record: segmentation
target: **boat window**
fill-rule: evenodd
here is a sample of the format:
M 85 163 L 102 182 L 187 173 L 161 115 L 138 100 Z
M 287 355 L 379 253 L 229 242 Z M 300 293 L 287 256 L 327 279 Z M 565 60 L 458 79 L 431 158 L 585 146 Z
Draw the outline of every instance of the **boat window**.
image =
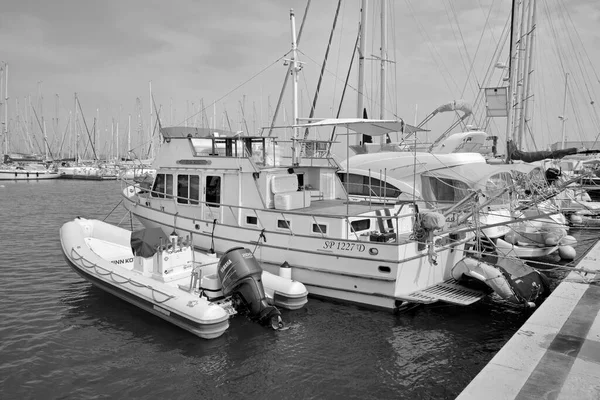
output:
M 157 174 L 152 189 L 152 197 L 157 197 L 162 198 L 166 197 L 168 198 L 172 198 L 173 190 L 173 174 Z
M 327 232 L 327 226 L 324 224 L 313 224 L 312 227 L 312 232 L 315 233 L 326 234 Z
M 200 177 L 197 175 L 191 175 L 190 178 L 190 191 L 189 195 L 190 199 L 190 204 L 195 204 L 195 205 L 199 204 L 200 196 Z
M 199 175 L 178 175 L 177 182 L 177 202 L 183 204 L 199 204 Z
M 468 195 L 469 186 L 466 183 L 455 179 L 432 177 L 423 177 L 428 180 L 433 199 L 427 199 L 425 200 L 441 203 L 446 203 L 453 204 L 461 200 Z
M 213 140 L 210 138 L 191 138 L 190 140 L 195 156 L 207 156 L 213 154 Z
M 504 189 L 511 186 L 511 175 L 508 173 L 503 172 L 503 173 L 494 174 L 487 180 L 486 185 L 486 195 L 490 201 L 489 205 L 505 205 L 510 203 L 510 192 Z
M 256 216 L 246 216 L 246 222 L 247 224 L 256 225 L 258 221 Z
M 173 175 L 171 174 L 165 174 L 166 180 L 165 198 L 172 198 L 173 192 Z
M 339 172 L 338 175 L 349 195 L 371 196 L 397 198 L 402 193 L 400 189 L 391 184 L 375 178 L 358 174 L 348 174 L 349 180 L 348 178 L 349 184 L 346 184 L 347 173 Z
M 290 229 L 291 231 L 291 225 L 290 221 L 284 220 L 278 220 L 277 223 L 277 227 L 283 229 Z
M 187 175 L 178 175 L 177 182 L 177 201 L 178 203 L 187 204 L 188 202 L 189 186 L 189 176 Z
M 212 207 L 220 207 L 221 199 L 221 176 L 206 176 L 206 202 Z
M 298 185 L 298 190 L 304 190 L 304 173 L 297 173 Z
M 356 232 L 368 230 L 370 229 L 370 219 L 364 219 L 360 220 L 352 221 L 351 224 L 352 229 Z

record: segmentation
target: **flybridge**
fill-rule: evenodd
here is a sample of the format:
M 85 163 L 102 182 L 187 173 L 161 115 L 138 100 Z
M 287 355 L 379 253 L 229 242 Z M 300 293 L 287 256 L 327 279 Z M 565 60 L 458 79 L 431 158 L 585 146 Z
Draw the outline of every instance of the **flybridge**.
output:
M 333 141 L 325 140 L 301 139 L 291 139 L 283 140 L 274 136 L 247 136 L 239 132 L 233 132 L 217 129 L 189 127 L 170 127 L 161 129 L 164 140 L 163 152 L 177 154 L 177 164 L 196 165 L 211 165 L 207 158 L 217 157 L 224 162 L 228 159 L 235 158 L 249 159 L 258 168 L 307 165 L 338 168 L 337 164 L 331 157 L 330 149 Z M 187 151 L 193 157 L 201 157 L 207 161 L 197 160 L 183 160 L 179 158 Z M 299 158 L 296 163 L 292 163 L 292 152 L 294 148 L 298 149 Z M 183 146 L 181 139 L 185 139 L 190 146 Z M 171 146 L 170 151 L 164 146 Z M 162 153 L 157 156 L 162 158 Z M 170 155 L 167 159 L 173 159 Z

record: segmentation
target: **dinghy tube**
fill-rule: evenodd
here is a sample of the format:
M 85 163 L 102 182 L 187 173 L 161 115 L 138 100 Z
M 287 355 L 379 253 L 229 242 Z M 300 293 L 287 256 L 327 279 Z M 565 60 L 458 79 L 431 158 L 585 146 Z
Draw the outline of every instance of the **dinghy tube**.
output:
M 549 291 L 548 283 L 546 278 L 536 270 L 524 263 L 522 260 L 516 259 L 499 258 L 495 265 L 476 258 L 465 257 L 453 266 L 451 272 L 451 276 L 459 282 L 465 282 L 465 278 L 471 278 L 486 285 L 503 299 L 511 303 L 528 307 L 536 307 L 536 302 L 548 295 Z

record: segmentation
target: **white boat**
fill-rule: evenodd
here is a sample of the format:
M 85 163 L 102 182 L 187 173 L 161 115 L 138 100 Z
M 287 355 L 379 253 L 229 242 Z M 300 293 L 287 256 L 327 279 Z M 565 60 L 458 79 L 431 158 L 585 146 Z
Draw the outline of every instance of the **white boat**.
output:
M 482 246 L 488 252 L 522 258 L 538 258 L 554 253 L 562 245 L 567 245 L 563 240 L 567 235 L 566 218 L 554 208 L 545 208 L 539 204 L 527 210 L 515 211 L 517 186 L 512 172 L 520 168 L 530 172 L 536 166 L 502 165 L 488 165 L 480 154 L 470 153 L 438 154 L 423 152 L 414 153 L 412 162 L 410 154 L 401 152 L 382 152 L 356 155 L 349 158 L 347 171 L 338 172 L 341 180 L 350 182 L 349 192 L 352 199 L 367 201 L 372 204 L 391 204 L 411 198 L 423 209 L 438 211 L 455 207 L 468 196 L 478 193 L 477 223 L 484 236 Z M 574 240 L 569 236 L 568 241 Z
M 255 257 L 267 271 L 276 271 L 284 260 L 290 265 L 293 278 L 304 283 L 311 295 L 392 310 L 401 309 L 412 303 L 430 303 L 441 301 L 467 305 L 480 299 L 486 294 L 457 285 L 451 275 L 452 267 L 463 258 L 465 246 L 472 238 L 471 232 L 456 234 L 446 229 L 445 217 L 437 213 L 423 212 L 410 200 L 389 205 L 350 201 L 344 184 L 338 174 L 341 167 L 331 153 L 332 140 L 311 139 L 307 133 L 301 138 L 299 130 L 335 130 L 341 134 L 361 134 L 376 137 L 398 132 L 416 132 L 401 120 L 374 120 L 357 118 L 327 119 L 300 125 L 295 101 L 291 139 L 278 138 L 273 131 L 264 136 L 248 136 L 242 133 L 216 132 L 210 129 L 176 127 L 160 129 L 163 140 L 152 166 L 158 172 L 150 188 L 133 185 L 123 188 L 124 206 L 146 227 L 158 227 L 192 237 L 194 247 L 203 251 L 214 249 L 219 255 L 234 246 L 255 247 Z M 292 36 L 291 69 L 296 94 L 299 69 L 295 47 L 294 17 L 292 13 Z
M 234 246 L 256 247 L 255 256 L 266 270 L 276 272 L 284 259 L 291 265 L 292 277 L 306 285 L 311 295 L 341 300 L 393 310 L 403 307 L 408 303 L 430 303 L 441 300 L 468 305 L 484 296 L 480 293 L 464 291 L 465 297 L 430 294 L 426 296 L 420 292 L 441 285 L 449 289 L 445 294 L 463 289 L 449 285 L 451 267 L 463 257 L 462 250 L 470 239 L 470 235 L 435 234 L 436 226 L 423 227 L 415 222 L 423 216 L 412 203 L 406 202 L 388 206 L 376 206 L 348 201 L 345 189 L 337 174 L 339 167 L 329 153 L 313 151 L 324 142 L 306 140 L 298 158 L 293 162 L 274 137 L 214 136 L 208 131 L 195 128 L 166 129 L 160 131 L 165 138 L 155 161 L 157 174 L 150 191 L 133 185 L 123 190 L 125 207 L 147 227 L 158 227 L 192 237 L 194 246 L 200 250 L 206 251 L 212 248 L 219 254 Z M 384 122 L 368 120 L 346 120 L 340 121 L 320 121 L 319 125 L 340 123 L 345 129 L 380 130 Z M 400 123 L 387 121 L 388 126 Z
M 248 313 L 250 317 L 264 324 L 270 324 L 276 329 L 284 327 L 277 306 L 289 309 L 299 309 L 307 303 L 307 291 L 303 284 L 285 277 L 276 276 L 262 271 L 249 249 L 239 248 L 230 249 L 219 260 L 213 255 L 194 252 L 189 239 L 167 234 L 158 229 L 133 232 L 101 221 L 77 218 L 61 226 L 60 239 L 63 253 L 69 265 L 79 274 L 94 285 L 112 294 L 199 336 L 208 339 L 222 335 L 228 327 L 230 317 L 239 312 Z M 282 275 L 289 275 L 287 268 L 283 266 Z
M 26 164 L 17 166 L 7 165 L 0 167 L 0 180 L 7 181 L 35 181 L 40 180 L 55 179 L 59 178 L 59 174 L 56 171 L 48 169 L 45 165 L 35 164 Z
M 135 166 L 122 166 L 118 174 L 118 179 L 125 180 L 143 180 L 147 178 L 153 178 L 157 171 L 149 167 L 145 167 L 143 166 L 139 167 Z
M 119 177 L 116 169 L 105 166 L 80 164 L 71 166 L 69 165 L 58 167 L 58 173 L 61 179 L 90 180 L 98 181 L 115 180 Z

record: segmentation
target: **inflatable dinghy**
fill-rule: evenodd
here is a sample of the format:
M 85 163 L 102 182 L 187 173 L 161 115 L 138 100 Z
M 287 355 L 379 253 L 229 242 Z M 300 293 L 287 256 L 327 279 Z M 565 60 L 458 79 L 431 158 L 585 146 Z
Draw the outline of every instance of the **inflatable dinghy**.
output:
M 302 283 L 263 271 L 250 250 L 241 247 L 229 249 L 219 260 L 215 255 L 196 252 L 191 248 L 191 240 L 174 234 L 167 235 L 159 228 L 151 228 L 133 232 L 101 221 L 78 218 L 61 226 L 60 239 L 63 253 L 68 263 L 76 272 L 96 286 L 176 325 L 202 338 L 211 339 L 222 335 L 228 327 L 230 317 L 241 312 L 262 324 L 278 329 L 284 326 L 277 306 L 290 309 L 302 308 L 307 302 L 307 291 Z

